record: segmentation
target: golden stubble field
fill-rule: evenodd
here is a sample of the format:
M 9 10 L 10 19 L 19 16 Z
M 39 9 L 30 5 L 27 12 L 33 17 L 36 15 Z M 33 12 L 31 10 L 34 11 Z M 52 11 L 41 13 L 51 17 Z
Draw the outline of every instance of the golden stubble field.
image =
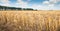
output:
M 0 31 L 60 31 L 60 11 L 0 11 Z

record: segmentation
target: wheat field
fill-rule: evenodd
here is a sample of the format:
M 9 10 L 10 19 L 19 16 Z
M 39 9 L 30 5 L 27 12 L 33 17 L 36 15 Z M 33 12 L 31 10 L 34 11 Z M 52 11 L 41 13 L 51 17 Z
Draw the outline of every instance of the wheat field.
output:
M 60 31 L 60 11 L 0 11 L 0 31 Z

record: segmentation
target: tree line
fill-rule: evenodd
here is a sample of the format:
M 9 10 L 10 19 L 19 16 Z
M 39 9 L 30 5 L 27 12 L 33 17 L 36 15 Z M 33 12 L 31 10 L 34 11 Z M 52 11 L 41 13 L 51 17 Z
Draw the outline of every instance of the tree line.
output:
M 0 10 L 34 10 L 31 8 L 22 8 L 10 7 L 4 6 L 0 6 Z

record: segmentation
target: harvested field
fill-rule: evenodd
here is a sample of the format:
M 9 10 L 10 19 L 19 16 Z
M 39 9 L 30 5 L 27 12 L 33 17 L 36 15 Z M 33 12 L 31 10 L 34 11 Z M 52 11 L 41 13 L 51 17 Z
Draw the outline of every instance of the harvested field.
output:
M 0 31 L 60 31 L 60 11 L 0 11 Z

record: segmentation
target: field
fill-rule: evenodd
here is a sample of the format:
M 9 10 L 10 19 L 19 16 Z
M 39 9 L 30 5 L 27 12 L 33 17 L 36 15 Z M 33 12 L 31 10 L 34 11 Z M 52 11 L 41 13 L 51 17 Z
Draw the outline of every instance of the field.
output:
M 0 11 L 0 31 L 60 31 L 60 11 Z

